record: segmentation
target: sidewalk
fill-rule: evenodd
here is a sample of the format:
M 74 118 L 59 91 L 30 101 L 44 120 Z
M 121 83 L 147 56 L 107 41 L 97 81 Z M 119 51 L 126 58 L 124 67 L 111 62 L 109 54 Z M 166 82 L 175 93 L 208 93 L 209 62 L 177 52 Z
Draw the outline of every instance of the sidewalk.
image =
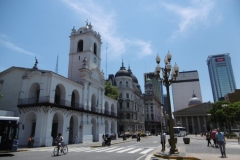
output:
M 128 142 L 131 141 L 136 141 L 136 138 L 132 139 L 131 137 L 126 139 L 126 140 L 123 141 L 123 140 L 121 137 L 116 140 L 111 140 L 111 145 L 122 143 Z M 45 148 L 47 147 L 37 147 L 29 148 L 26 146 L 19 146 L 18 148 L 18 152 L 30 150 L 36 148 L 34 149 L 39 148 Z M 93 144 L 90 146 L 93 148 L 99 147 L 102 147 L 102 142 L 90 142 L 89 144 Z M 72 147 L 82 145 L 83 143 L 79 143 L 75 144 L 67 144 L 72 146 L 74 146 Z M 52 148 L 54 146 L 48 146 L 47 149 L 48 147 Z M 148 138 L 146 137 L 140 137 L 143 138 Z M 88 144 L 87 143 L 84 143 L 84 144 Z
M 220 149 L 218 148 L 207 147 L 207 145 L 205 137 L 192 135 L 189 135 L 190 140 L 190 144 L 184 144 L 184 143 L 180 141 L 180 137 L 177 144 L 178 151 L 181 152 L 178 154 L 174 154 L 170 155 L 167 153 L 163 153 L 161 151 L 161 147 L 155 150 L 153 155 L 155 157 L 151 157 L 150 160 L 169 159 L 183 159 L 200 160 L 198 159 L 205 160 L 212 160 L 223 159 L 220 155 Z M 237 139 L 226 139 L 226 151 L 227 157 L 223 157 L 228 159 L 229 160 L 235 160 L 240 159 L 240 146 Z M 168 153 L 169 149 L 170 148 L 166 148 L 166 150 Z

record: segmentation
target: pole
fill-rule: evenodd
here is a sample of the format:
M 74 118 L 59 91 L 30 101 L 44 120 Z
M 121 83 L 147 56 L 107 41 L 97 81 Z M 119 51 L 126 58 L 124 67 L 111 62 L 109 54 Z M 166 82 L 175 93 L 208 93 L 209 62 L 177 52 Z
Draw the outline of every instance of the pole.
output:
M 170 97 L 169 90 L 170 83 L 168 79 L 167 73 L 167 69 L 165 67 L 165 77 L 164 77 L 167 94 L 168 104 L 169 121 L 169 126 L 170 142 L 170 147 L 171 145 L 170 152 L 171 154 L 178 153 L 179 153 L 174 140 L 173 124 L 172 112 L 171 107 Z

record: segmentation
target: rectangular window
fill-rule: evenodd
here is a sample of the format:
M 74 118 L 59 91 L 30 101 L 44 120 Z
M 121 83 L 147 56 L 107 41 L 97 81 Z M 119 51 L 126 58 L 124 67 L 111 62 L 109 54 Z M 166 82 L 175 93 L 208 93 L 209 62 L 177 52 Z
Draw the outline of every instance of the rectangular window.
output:
M 127 103 L 127 108 L 129 108 L 129 103 Z

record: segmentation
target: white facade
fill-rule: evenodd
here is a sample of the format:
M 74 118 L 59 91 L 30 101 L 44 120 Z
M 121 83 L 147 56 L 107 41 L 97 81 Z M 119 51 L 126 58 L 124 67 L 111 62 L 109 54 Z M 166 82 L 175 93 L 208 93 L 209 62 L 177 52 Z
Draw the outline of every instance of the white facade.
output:
M 63 134 L 65 144 L 73 143 L 75 135 L 78 134 L 78 142 L 84 142 L 102 141 L 102 134 L 109 133 L 117 133 L 117 101 L 104 95 L 105 80 L 103 74 L 100 70 L 101 58 L 100 60 L 101 40 L 100 35 L 93 31 L 90 23 L 83 27 L 77 31 L 73 28 L 70 38 L 69 71 L 67 78 L 50 71 L 37 69 L 37 60 L 33 69 L 16 67 L 12 67 L 0 73 L 1 93 L 4 96 L 1 100 L 0 107 L 4 110 L 11 110 L 15 112 L 15 116 L 20 116 L 19 145 L 26 145 L 28 136 L 33 135 L 35 139 L 34 146 L 49 146 L 53 145 L 53 141 L 58 133 Z M 83 47 L 78 45 L 80 40 L 82 40 Z
M 188 103 L 189 101 L 192 97 L 193 93 L 202 101 L 202 97 L 199 79 L 198 72 L 196 71 L 185 71 L 183 72 L 179 72 L 179 74 L 175 81 L 173 81 L 172 86 L 173 103 L 174 107 L 174 111 L 175 111 L 186 108 L 188 107 Z

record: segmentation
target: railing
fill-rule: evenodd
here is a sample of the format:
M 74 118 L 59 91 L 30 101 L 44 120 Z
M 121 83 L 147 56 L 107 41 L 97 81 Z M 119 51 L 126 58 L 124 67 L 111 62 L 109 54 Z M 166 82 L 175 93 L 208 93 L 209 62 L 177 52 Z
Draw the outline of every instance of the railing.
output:
M 18 105 L 36 105 L 41 104 L 48 103 L 65 107 L 74 108 L 78 110 L 84 110 L 86 111 L 88 109 L 84 109 L 84 104 L 76 103 L 75 103 L 68 101 L 60 99 L 54 99 L 53 97 L 47 96 L 45 97 L 37 97 L 21 99 L 18 99 Z M 103 109 L 101 109 L 94 107 L 90 107 L 92 109 L 88 112 L 95 113 L 96 113 L 100 114 L 113 116 L 117 117 L 117 113 L 108 111 Z M 85 107 L 88 108 L 90 108 L 89 107 Z

